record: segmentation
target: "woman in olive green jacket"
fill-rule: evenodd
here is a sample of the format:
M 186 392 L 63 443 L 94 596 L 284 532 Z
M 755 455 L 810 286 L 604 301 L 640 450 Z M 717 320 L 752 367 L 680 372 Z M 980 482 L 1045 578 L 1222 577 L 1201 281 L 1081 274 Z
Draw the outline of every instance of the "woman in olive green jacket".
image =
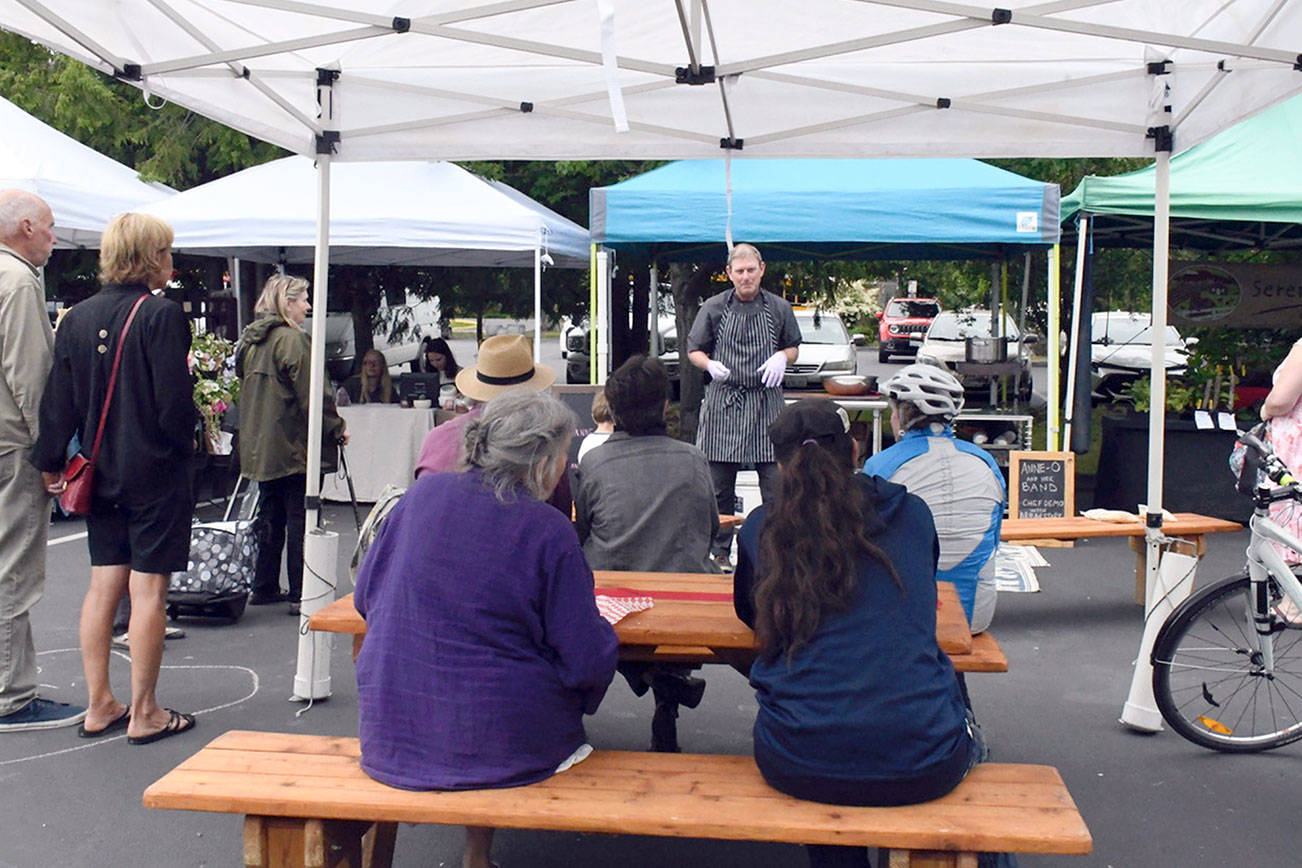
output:
M 310 390 L 310 341 L 302 326 L 310 309 L 307 280 L 278 274 L 267 281 L 254 309 L 259 317 L 244 329 L 237 357 L 237 372 L 242 378 L 240 405 L 240 459 L 242 475 L 259 483 L 260 502 L 256 525 L 259 548 L 250 601 L 251 606 L 290 600 L 290 614 L 296 614 L 302 588 L 308 410 Z M 324 394 L 322 470 L 334 469 L 337 444 L 348 440 L 328 388 Z M 279 577 L 282 548 L 285 552 L 289 594 L 281 592 Z

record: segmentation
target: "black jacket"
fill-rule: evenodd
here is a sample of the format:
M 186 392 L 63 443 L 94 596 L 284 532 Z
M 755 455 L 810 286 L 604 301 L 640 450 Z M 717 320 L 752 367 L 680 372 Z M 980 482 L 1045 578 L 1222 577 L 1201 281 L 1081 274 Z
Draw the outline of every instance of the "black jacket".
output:
M 197 414 L 193 400 L 193 383 L 187 364 L 190 342 L 189 322 L 177 303 L 150 295 L 141 306 L 126 337 L 117 381 L 98 458 L 94 496 L 123 504 L 144 504 L 189 491 L 190 457 L 194 451 Z M 82 454 L 90 456 L 119 336 L 134 301 L 148 291 L 141 285 L 106 284 L 98 293 L 70 309 L 57 328 L 52 372 L 41 404 L 39 437 L 33 449 L 32 463 L 43 472 L 54 472 L 63 468 L 67 446 L 74 433 L 80 437 Z

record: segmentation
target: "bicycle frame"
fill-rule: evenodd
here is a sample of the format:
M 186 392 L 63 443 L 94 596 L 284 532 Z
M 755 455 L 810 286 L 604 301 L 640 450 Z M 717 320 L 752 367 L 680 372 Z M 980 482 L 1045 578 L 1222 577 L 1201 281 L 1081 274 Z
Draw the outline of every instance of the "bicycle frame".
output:
M 1302 554 L 1302 542 L 1269 517 L 1269 503 L 1292 498 L 1292 492 L 1284 488 L 1270 490 L 1260 487 L 1254 496 L 1255 508 L 1249 523 L 1251 535 L 1246 553 L 1249 578 L 1252 584 L 1254 603 L 1252 614 L 1253 629 L 1260 638 L 1272 635 L 1268 580 L 1273 578 L 1285 595 L 1302 611 L 1302 585 L 1282 556 L 1269 542 L 1274 542 Z M 1267 672 L 1274 672 L 1273 646 L 1270 642 L 1259 641 L 1259 650 L 1262 655 L 1262 664 Z

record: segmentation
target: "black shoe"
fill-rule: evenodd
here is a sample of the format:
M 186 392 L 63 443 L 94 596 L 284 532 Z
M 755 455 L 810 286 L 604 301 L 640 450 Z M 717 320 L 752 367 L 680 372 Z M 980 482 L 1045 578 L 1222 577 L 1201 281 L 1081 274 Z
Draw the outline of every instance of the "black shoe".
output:
M 274 594 L 252 594 L 249 598 L 248 605 L 255 606 L 269 605 L 284 602 L 288 599 L 287 595 L 278 591 Z
M 692 709 L 696 708 L 701 701 L 706 685 L 705 679 L 675 673 L 656 673 L 652 679 L 652 689 L 658 702 L 666 701 Z
M 651 747 L 652 751 L 659 752 L 680 753 L 681 749 L 678 743 L 676 726 L 677 712 L 677 707 L 675 703 L 658 701 L 652 720 L 652 740 Z

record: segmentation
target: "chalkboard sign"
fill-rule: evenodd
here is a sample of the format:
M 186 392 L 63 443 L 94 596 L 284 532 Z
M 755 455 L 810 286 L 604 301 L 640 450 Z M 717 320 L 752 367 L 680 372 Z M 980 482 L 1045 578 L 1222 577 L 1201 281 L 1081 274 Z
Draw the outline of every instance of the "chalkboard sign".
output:
M 1075 513 L 1074 500 L 1074 452 L 1012 451 L 1009 456 L 1009 517 L 1016 518 L 1072 517 Z

